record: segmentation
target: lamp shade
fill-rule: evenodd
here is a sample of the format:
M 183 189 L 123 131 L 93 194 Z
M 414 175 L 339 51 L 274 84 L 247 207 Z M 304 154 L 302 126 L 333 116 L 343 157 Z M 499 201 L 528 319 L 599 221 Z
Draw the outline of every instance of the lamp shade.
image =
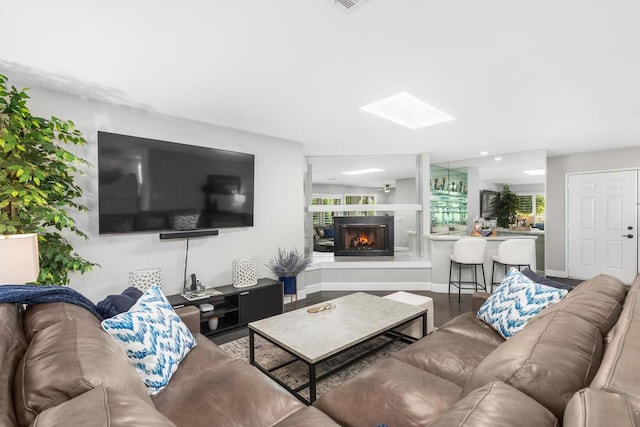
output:
M 23 284 L 35 281 L 39 274 L 38 238 L 37 234 L 19 234 L 15 235 L 0 235 L 0 284 Z

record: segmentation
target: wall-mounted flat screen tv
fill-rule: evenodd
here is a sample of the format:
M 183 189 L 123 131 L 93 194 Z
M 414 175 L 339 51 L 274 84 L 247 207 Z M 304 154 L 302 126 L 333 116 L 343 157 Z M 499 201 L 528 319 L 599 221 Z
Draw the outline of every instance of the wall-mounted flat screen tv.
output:
M 181 230 L 198 230 L 253 226 L 254 202 L 254 155 L 250 154 L 117 134 L 99 131 L 98 136 L 99 217 L 99 234 L 105 234 Z

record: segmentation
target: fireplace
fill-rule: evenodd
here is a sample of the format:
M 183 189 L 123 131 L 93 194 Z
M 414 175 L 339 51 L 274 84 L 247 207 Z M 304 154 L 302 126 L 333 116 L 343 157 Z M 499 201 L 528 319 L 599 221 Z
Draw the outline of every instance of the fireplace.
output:
M 350 217 L 334 217 L 334 256 L 394 256 L 394 216 L 352 216 Z

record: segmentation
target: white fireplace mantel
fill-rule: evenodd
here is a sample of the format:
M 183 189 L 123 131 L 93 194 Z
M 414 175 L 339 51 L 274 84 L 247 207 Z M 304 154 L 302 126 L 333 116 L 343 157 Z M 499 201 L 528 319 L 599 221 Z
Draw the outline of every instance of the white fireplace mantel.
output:
M 349 205 L 342 204 L 340 205 L 311 205 L 307 206 L 307 212 L 348 212 L 371 211 L 422 211 L 422 205 L 418 204 L 385 204 Z

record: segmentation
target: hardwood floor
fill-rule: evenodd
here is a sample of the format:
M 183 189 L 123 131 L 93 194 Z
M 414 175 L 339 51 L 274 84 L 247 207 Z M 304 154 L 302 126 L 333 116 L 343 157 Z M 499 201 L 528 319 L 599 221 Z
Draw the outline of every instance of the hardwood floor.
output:
M 434 323 L 436 327 L 440 326 L 452 318 L 471 309 L 471 294 L 463 295 L 459 303 L 457 293 L 452 295 L 425 291 L 410 291 L 411 293 L 431 297 L 434 304 Z M 310 294 L 304 299 L 285 304 L 284 310 L 289 311 L 305 307 L 336 298 L 352 293 L 351 291 L 347 292 L 335 291 L 323 291 Z M 213 342 L 219 345 L 228 342 L 244 337 L 248 335 L 248 327 L 244 327 L 210 337 Z M 397 291 L 367 291 L 367 293 L 379 296 L 384 296 Z

